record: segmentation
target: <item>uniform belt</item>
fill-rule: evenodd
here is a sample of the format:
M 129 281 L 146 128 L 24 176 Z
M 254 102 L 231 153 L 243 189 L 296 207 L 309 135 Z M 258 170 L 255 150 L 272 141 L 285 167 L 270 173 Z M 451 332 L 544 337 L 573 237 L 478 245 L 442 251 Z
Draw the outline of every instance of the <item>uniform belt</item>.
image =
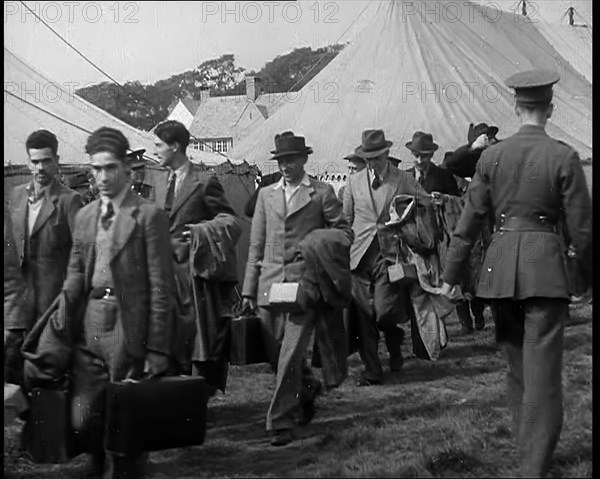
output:
M 115 296 L 115 292 L 114 288 L 110 287 L 97 287 L 92 289 L 89 295 L 90 299 L 105 299 L 110 298 Z
M 526 231 L 557 232 L 556 224 L 543 217 L 509 217 L 507 218 L 501 218 L 499 230 L 502 231 L 523 232 Z

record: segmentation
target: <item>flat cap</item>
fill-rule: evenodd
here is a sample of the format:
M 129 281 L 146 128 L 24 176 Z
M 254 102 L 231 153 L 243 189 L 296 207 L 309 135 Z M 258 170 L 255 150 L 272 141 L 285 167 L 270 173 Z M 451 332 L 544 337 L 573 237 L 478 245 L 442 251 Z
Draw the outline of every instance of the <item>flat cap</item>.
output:
M 510 88 L 515 89 L 515 99 L 517 103 L 528 105 L 536 105 L 549 104 L 552 100 L 553 95 L 552 86 L 560 80 L 560 74 L 554 70 L 531 70 L 514 74 L 505 80 L 505 84 Z

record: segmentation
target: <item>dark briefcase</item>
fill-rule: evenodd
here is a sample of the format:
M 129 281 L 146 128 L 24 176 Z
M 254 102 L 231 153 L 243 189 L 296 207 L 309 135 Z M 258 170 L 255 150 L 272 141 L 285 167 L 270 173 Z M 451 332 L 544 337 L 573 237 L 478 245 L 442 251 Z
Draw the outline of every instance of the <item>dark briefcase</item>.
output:
M 255 315 L 241 315 L 231 320 L 231 335 L 230 364 L 235 365 L 246 365 L 260 363 L 268 363 L 269 361 L 263 338 L 261 322 L 259 317 Z
M 28 426 L 29 430 L 27 449 L 35 463 L 62 463 L 67 462 L 82 451 L 76 449 L 74 432 L 71 425 L 71 401 L 69 392 L 64 389 L 50 389 L 34 388 L 31 393 L 31 409 Z
M 107 408 L 106 427 L 107 449 L 112 452 L 123 455 L 203 444 L 205 438 L 208 395 L 208 389 L 204 377 L 175 376 L 171 377 L 151 378 L 138 381 L 111 382 L 107 388 Z

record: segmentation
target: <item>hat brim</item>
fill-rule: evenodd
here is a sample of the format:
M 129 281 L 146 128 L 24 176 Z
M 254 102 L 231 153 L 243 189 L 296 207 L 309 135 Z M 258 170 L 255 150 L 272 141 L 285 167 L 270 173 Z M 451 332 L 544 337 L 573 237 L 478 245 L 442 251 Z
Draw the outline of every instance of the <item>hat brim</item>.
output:
M 405 145 L 409 150 L 420 153 L 433 153 L 438 150 L 439 146 L 435 143 L 433 143 L 433 149 L 429 150 L 420 150 L 412 147 L 413 143 L 414 142 L 410 141 L 405 144 Z
M 283 157 L 288 156 L 299 154 L 305 154 L 309 155 L 313 153 L 312 147 L 308 147 L 304 150 L 286 151 L 282 152 L 278 152 L 274 150 L 270 152 L 273 156 L 269 159 L 273 160 L 276 160 Z
M 366 159 L 373 158 L 378 156 L 382 154 L 383 152 L 388 151 L 393 144 L 393 142 L 386 140 L 386 146 L 378 150 L 370 151 L 364 151 L 362 145 L 356 148 L 354 154 L 361 158 Z

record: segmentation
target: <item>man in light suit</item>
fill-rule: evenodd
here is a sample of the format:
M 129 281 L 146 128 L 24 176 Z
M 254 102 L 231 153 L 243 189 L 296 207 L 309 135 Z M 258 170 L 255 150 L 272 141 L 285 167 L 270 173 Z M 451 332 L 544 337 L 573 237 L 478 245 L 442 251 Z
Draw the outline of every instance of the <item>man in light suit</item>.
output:
M 156 204 L 165 210 L 169 219 L 171 240 L 176 280 L 178 311 L 174 319 L 176 332 L 173 347 L 179 372 L 198 374 L 205 377 L 209 385 L 224 391 L 228 374 L 229 334 L 233 303 L 232 294 L 237 281 L 236 268 L 232 268 L 231 276 L 222 282 L 208 281 L 190 274 L 190 226 L 218 217 L 233 227 L 239 223 L 239 219 L 225 196 L 224 189 L 216 176 L 191 162 L 185 153 L 190 140 L 190 133 L 182 123 L 170 120 L 159 124 L 155 130 L 155 148 L 161 164 L 170 170 L 167 185 L 158 185 L 156 191 Z
M 104 393 L 108 382 L 141 378 L 146 363 L 152 376 L 167 371 L 170 348 L 170 317 L 172 313 L 173 271 L 167 217 L 157 206 L 132 192 L 128 181 L 130 172 L 126 159 L 128 142 L 121 132 L 104 126 L 89 136 L 86 148 L 98 181 L 100 198 L 85 206 L 75 218 L 74 243 L 67 277 L 63 286 L 67 303 L 67 329 L 74 339 L 72 421 L 75 431 L 88 437 L 95 473 L 109 472 L 111 467 L 136 477 L 139 472 L 137 458 L 126 458 L 122 461 L 106 461 L 103 440 Z
M 243 308 L 253 310 L 258 306 L 263 308 L 269 305 L 269 292 L 272 284 L 299 281 L 306 266 L 303 261 L 294 261 L 301 255 L 298 244 L 308 234 L 314 230 L 325 228 L 337 228 L 343 230 L 351 241 L 353 234 L 343 213 L 342 206 L 330 185 L 310 178 L 304 168 L 312 149 L 306 146 L 304 137 L 296 136 L 290 131 L 276 136 L 272 160 L 277 160 L 282 176 L 281 181 L 260 189 L 252 223 L 249 254 L 243 288 Z M 284 320 L 284 329 L 277 370 L 276 388 L 267 415 L 267 431 L 272 431 L 274 438 L 272 444 L 279 447 L 293 441 L 293 430 L 297 423 L 306 424 L 312 419 L 314 398 L 320 389 L 320 383 L 314 379 L 306 361 L 307 351 L 319 310 L 310 310 L 302 313 L 290 313 Z M 306 389 L 314 391 L 307 395 Z
M 20 349 L 26 334 L 54 300 L 58 294 L 65 278 L 72 242 L 72 234 L 75 216 L 82 204 L 81 197 L 77 192 L 61 184 L 58 180 L 59 167 L 58 140 L 54 134 L 46 130 L 39 130 L 32 133 L 26 140 L 29 167 L 33 174 L 31 181 L 23 185 L 16 186 L 11 193 L 7 210 L 11 216 L 12 232 L 18 270 L 24 287 L 9 300 L 14 305 L 8 305 L 12 315 L 5 319 L 5 329 L 9 332 L 5 351 L 5 381 L 16 383 L 21 382 L 23 364 Z
M 408 320 L 407 312 L 408 304 L 407 290 L 391 285 L 395 293 L 390 297 L 383 297 L 377 294 L 378 285 L 386 280 L 387 266 L 393 263 L 397 257 L 398 241 L 393 230 L 383 224 L 389 219 L 389 207 L 394 196 L 401 194 L 417 195 L 421 190 L 414 178 L 390 164 L 388 154 L 392 142 L 386 140 L 383 130 L 367 130 L 363 133 L 361 145 L 354 152 L 367 161 L 367 168 L 348 177 L 344 197 L 344 213 L 351 223 L 355 238 L 351 251 L 351 269 L 353 273 L 353 297 L 359 325 L 359 352 L 365 368 L 358 382 L 360 386 L 382 384 L 383 373 L 378 354 L 379 328 L 382 312 L 393 310 L 398 311 L 398 323 Z M 401 370 L 403 363 L 401 347 L 405 332 L 399 327 L 384 327 L 386 343 L 390 357 L 390 368 L 394 371 Z

